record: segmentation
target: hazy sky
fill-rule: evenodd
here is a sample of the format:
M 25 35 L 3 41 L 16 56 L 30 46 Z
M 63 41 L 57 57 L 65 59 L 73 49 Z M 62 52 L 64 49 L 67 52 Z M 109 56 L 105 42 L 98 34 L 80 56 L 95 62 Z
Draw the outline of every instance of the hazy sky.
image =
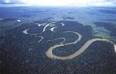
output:
M 115 5 L 116 1 L 116 0 L 0 0 L 0 4 L 3 5 L 4 4 L 5 5 L 9 5 L 13 4 L 17 5 L 15 4 L 22 5 L 22 4 L 25 5 L 32 5 L 45 6 L 73 6 L 86 5 L 99 5 L 97 6 L 102 5 Z

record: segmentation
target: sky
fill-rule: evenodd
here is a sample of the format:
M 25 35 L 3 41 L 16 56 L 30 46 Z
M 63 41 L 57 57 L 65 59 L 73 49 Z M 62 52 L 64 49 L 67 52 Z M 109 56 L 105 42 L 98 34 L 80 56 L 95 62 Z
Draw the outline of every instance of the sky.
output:
M 0 6 L 15 6 L 13 5 L 18 6 L 22 6 L 20 5 L 28 6 L 32 5 L 33 6 L 111 6 L 115 5 L 116 1 L 116 0 L 0 0 Z

